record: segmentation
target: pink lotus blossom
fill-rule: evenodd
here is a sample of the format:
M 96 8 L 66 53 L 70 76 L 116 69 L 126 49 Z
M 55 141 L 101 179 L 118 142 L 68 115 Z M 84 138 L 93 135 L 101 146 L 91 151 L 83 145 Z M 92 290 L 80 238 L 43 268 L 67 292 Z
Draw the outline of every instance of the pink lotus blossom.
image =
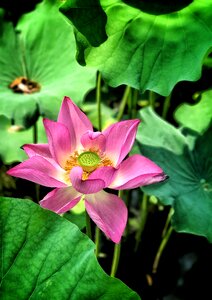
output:
M 62 103 L 57 122 L 46 119 L 43 120 L 48 140 L 48 144 L 26 144 L 23 147 L 29 158 L 25 161 L 14 167 L 8 171 L 10 175 L 29 180 L 44 186 L 56 188 L 50 192 L 40 201 L 40 205 L 59 214 L 66 212 L 72 208 L 82 199 L 84 200 L 87 213 L 100 229 L 115 243 L 119 243 L 127 222 L 127 209 L 123 200 L 114 194 L 104 191 L 105 187 L 116 190 L 130 189 L 150 184 L 164 180 L 166 177 L 161 168 L 146 157 L 136 154 L 126 158 L 133 145 L 139 123 L 139 119 L 118 122 L 110 126 L 102 132 L 94 132 L 91 123 L 84 113 L 66 96 Z

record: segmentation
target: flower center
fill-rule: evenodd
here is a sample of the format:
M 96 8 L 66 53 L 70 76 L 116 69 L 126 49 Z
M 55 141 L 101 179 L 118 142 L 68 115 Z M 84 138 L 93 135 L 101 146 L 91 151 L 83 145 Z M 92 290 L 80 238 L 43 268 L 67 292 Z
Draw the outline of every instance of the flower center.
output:
M 110 159 L 106 157 L 103 153 L 98 152 L 91 148 L 87 150 L 89 151 L 85 151 L 80 154 L 76 151 L 70 155 L 66 162 L 64 169 L 66 172 L 65 176 L 65 180 L 69 185 L 70 183 L 70 172 L 72 168 L 77 166 L 81 166 L 83 170 L 82 179 L 83 180 L 87 180 L 90 174 L 99 167 L 108 166 L 113 166 L 113 164 L 110 160 Z
M 101 162 L 101 160 L 97 153 L 89 151 L 87 151 L 82 153 L 81 153 L 78 158 L 78 162 L 81 167 L 82 167 L 85 172 L 90 172 L 94 171 Z

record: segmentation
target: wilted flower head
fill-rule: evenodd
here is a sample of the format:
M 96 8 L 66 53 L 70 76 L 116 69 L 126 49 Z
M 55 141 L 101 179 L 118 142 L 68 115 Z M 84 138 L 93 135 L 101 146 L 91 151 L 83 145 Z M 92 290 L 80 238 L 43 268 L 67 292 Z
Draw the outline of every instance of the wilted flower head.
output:
M 65 97 L 60 110 L 57 122 L 46 119 L 44 119 L 44 124 L 48 140 L 48 144 L 29 144 L 22 146 L 29 158 L 8 171 L 8 174 L 35 182 L 48 187 L 54 187 L 55 189 L 49 193 L 40 201 L 40 205 L 59 214 L 63 213 L 71 209 L 79 202 L 81 198 L 84 199 L 86 211 L 99 228 L 115 243 L 119 242 L 125 228 L 127 220 L 127 209 L 124 202 L 119 197 L 114 194 L 105 192 L 104 189 L 108 188 L 117 190 L 130 189 L 150 184 L 164 180 L 166 177 L 161 168 L 146 157 L 136 154 L 126 158 L 133 145 L 139 123 L 139 119 L 118 122 L 110 126 L 102 132 L 94 132 L 91 123 L 84 113 L 67 97 Z

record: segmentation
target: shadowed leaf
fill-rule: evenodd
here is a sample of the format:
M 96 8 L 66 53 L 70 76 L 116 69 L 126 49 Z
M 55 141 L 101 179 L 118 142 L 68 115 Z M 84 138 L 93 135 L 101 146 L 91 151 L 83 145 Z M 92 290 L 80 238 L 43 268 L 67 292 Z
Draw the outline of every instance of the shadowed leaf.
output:
M 150 109 L 144 109 L 140 111 L 140 115 L 142 122 L 137 137 L 140 152 L 151 159 L 159 165 L 170 178 L 165 183 L 157 184 L 142 188 L 146 193 L 157 196 L 164 205 L 172 205 L 174 209 L 174 214 L 172 217 L 172 224 L 177 231 L 191 233 L 207 237 L 209 241 L 212 241 L 212 160 L 212 150 L 211 146 L 212 134 L 212 127 L 207 130 L 203 135 L 195 136 L 185 135 L 180 131 L 160 118 Z

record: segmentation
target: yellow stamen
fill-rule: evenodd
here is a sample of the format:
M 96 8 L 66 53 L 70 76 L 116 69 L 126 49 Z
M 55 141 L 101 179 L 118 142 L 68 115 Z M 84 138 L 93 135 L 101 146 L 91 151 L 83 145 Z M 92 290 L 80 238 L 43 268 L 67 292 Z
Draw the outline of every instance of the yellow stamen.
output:
M 69 179 L 70 172 L 73 167 L 79 166 L 83 168 L 82 180 L 86 180 L 93 171 L 100 167 L 107 166 L 113 166 L 113 164 L 110 159 L 106 157 L 106 156 L 95 149 L 91 148 L 85 151 L 84 151 L 79 154 L 78 151 L 76 151 L 70 155 L 69 159 L 66 162 L 65 168 L 64 168 L 66 172 L 65 177 L 66 182 L 70 185 L 70 177 Z

